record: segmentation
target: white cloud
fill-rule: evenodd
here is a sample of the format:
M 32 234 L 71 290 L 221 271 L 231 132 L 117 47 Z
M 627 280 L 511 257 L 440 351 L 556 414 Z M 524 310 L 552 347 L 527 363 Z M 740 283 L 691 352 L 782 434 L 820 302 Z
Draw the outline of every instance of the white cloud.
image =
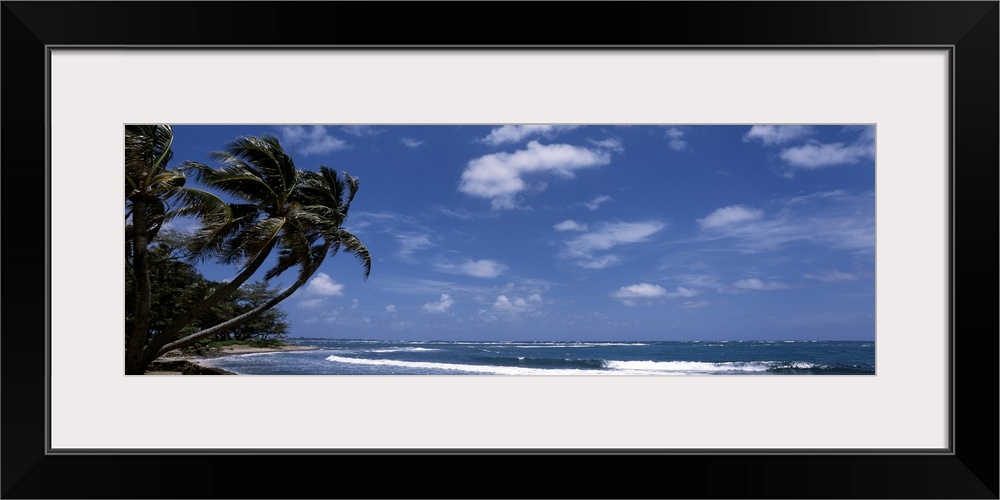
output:
M 602 166 L 610 163 L 610 155 L 606 152 L 596 151 L 564 144 L 542 145 L 535 141 L 527 144 L 527 149 L 509 153 L 497 153 L 484 156 L 469 161 L 461 176 L 460 191 L 471 196 L 491 199 L 492 209 L 509 209 L 515 207 L 514 196 L 530 187 L 523 177 L 528 174 L 550 173 L 563 178 L 573 178 L 575 170 Z M 536 189 L 544 189 L 544 184 L 535 184 Z
M 735 205 L 717 209 L 707 216 L 696 220 L 702 229 L 711 229 L 718 228 L 732 224 L 760 219 L 763 215 L 763 211 L 755 209 L 748 208 L 742 205 Z
M 385 307 L 385 311 L 389 313 L 395 313 L 397 310 L 396 306 L 394 304 L 390 304 Z
M 854 281 L 860 279 L 857 275 L 836 270 L 832 270 L 819 274 L 815 274 L 809 273 L 803 274 L 804 278 L 826 282 L 830 283 L 850 281 Z
M 793 167 L 804 169 L 814 169 L 845 164 L 855 164 L 861 161 L 874 158 L 875 154 L 874 144 L 857 143 L 848 145 L 843 143 L 822 144 L 818 143 L 810 143 L 802 146 L 782 150 L 780 157 Z
M 600 205 L 613 199 L 607 195 L 601 195 L 588 202 L 584 203 L 585 207 L 592 211 L 596 210 Z
M 790 168 L 783 175 L 788 178 L 793 178 L 796 169 L 810 170 L 839 165 L 855 164 L 868 160 L 873 160 L 876 154 L 875 141 L 875 126 L 853 126 L 844 128 L 843 133 L 857 133 L 856 139 L 852 142 L 821 143 L 817 141 L 810 141 L 806 144 L 800 146 L 783 149 L 779 155 Z
M 647 222 L 625 222 L 603 223 L 595 232 L 582 235 L 567 243 L 573 253 L 584 254 L 599 250 L 606 250 L 619 245 L 640 242 L 664 228 L 666 224 L 656 221 Z
M 411 295 L 442 294 L 454 294 L 458 293 L 466 295 L 487 295 L 495 293 L 498 288 L 494 285 L 476 285 L 446 281 L 410 278 L 401 276 L 390 276 L 378 283 L 378 290 Z
M 542 313 L 538 310 L 543 304 L 543 299 L 539 293 L 533 293 L 526 297 L 517 296 L 499 295 L 489 309 L 480 309 L 477 316 L 472 319 L 485 322 L 494 322 L 501 319 L 506 320 L 518 320 L 521 316 L 529 313 L 536 316 Z
M 745 278 L 737 281 L 732 284 L 732 288 L 740 290 L 749 290 L 766 291 L 790 288 L 788 284 L 772 280 L 765 281 L 758 278 Z
M 707 275 L 680 275 L 672 278 L 691 287 L 717 289 L 722 286 L 719 277 L 711 274 Z
M 323 272 L 319 272 L 307 284 L 303 293 L 308 296 L 319 296 L 323 297 L 336 296 L 343 296 L 344 285 L 335 282 L 330 276 Z
M 677 287 L 675 292 L 668 293 L 668 297 L 673 298 L 680 297 L 689 298 L 697 295 L 697 291 L 693 289 L 682 287 Z
M 682 286 L 677 287 L 675 292 L 667 292 L 666 297 L 673 299 L 680 298 L 689 299 L 700 294 L 699 290 L 693 287 L 713 290 L 718 293 L 740 293 L 748 291 L 767 291 L 791 288 L 790 284 L 775 280 L 765 280 L 758 278 L 744 278 L 728 284 L 723 284 L 716 275 L 684 275 L 671 278 L 688 285 L 688 287 Z M 688 300 L 681 303 L 681 308 L 696 308 L 708 305 L 709 301 L 698 301 Z
M 316 308 L 323 304 L 324 300 L 321 298 L 313 298 L 311 299 L 306 299 L 299 302 L 298 306 L 302 308 Z
M 850 126 L 843 129 L 842 133 L 858 133 L 854 142 L 844 142 L 822 143 L 816 140 L 810 140 L 804 144 L 782 149 L 779 155 L 789 168 L 782 174 L 787 178 L 793 178 L 797 169 L 811 170 L 838 165 L 854 164 L 875 158 L 875 126 Z M 808 126 L 787 126 L 755 125 L 743 137 L 744 142 L 759 140 L 766 146 L 780 145 L 806 137 L 813 133 L 813 128 Z
M 747 252 L 774 251 L 791 242 L 806 242 L 833 248 L 866 252 L 875 251 L 875 220 L 874 191 L 860 195 L 840 194 L 833 196 L 800 196 L 786 200 L 785 207 L 770 217 L 754 217 L 752 212 L 749 217 L 739 211 L 723 212 L 715 219 L 708 221 L 708 227 L 703 221 L 710 218 L 698 219 L 703 228 L 708 230 L 704 236 L 709 239 L 720 238 L 737 238 L 740 244 L 737 249 Z
M 577 260 L 576 264 L 586 269 L 603 269 L 612 265 L 614 265 L 620 262 L 620 258 L 612 254 L 606 254 L 608 255 L 596 256 L 587 256 Z
M 580 224 L 572 220 L 565 220 L 553 226 L 556 231 L 578 231 L 585 232 L 589 229 L 586 224 Z
M 676 291 L 670 292 L 661 286 L 647 283 L 640 283 L 622 287 L 611 295 L 612 297 L 623 300 L 626 305 L 634 306 L 638 300 L 649 300 L 659 298 L 670 298 L 670 299 L 682 297 L 687 298 L 697 295 L 697 291 L 693 289 L 682 287 L 677 287 Z
M 395 255 L 405 261 L 413 262 L 413 253 L 435 246 L 438 237 L 434 229 L 422 223 L 420 219 L 411 215 L 392 212 L 360 212 L 351 212 L 351 228 L 364 239 L 366 234 L 384 234 L 386 238 L 395 239 L 399 243 Z M 359 234 L 359 229 L 363 230 L 364 234 Z
M 317 125 L 308 128 L 301 126 L 285 126 L 280 128 L 282 135 L 282 141 L 287 145 L 291 146 L 289 149 L 305 156 L 313 154 L 323 154 L 347 148 L 346 142 L 327 133 L 324 126 Z
M 667 293 L 666 289 L 657 285 L 646 283 L 640 283 L 622 287 L 611 295 L 613 297 L 623 299 L 650 298 L 665 297 Z
M 504 314 L 521 314 L 537 307 L 541 305 L 543 301 L 540 294 L 535 293 L 530 295 L 526 298 L 516 297 L 512 300 L 505 295 L 498 296 L 492 307 L 493 312 Z
M 449 263 L 436 265 L 436 268 L 441 271 L 454 274 L 460 274 L 474 277 L 485 278 L 495 278 L 506 270 L 508 266 L 494 260 L 483 259 L 479 260 L 469 260 L 460 264 L 453 264 Z
M 646 221 L 644 222 L 623 222 L 603 223 L 594 231 L 580 235 L 566 242 L 564 256 L 574 260 L 582 267 L 596 269 L 604 268 L 619 261 L 618 257 L 610 254 L 596 255 L 597 252 L 606 251 L 618 246 L 646 241 L 648 237 L 667 227 L 664 223 L 656 221 Z
M 813 129 L 808 126 L 791 125 L 787 126 L 761 125 L 754 125 L 743 137 L 743 142 L 749 142 L 756 139 L 762 141 L 763 144 L 769 146 L 783 144 L 811 134 Z
M 600 140 L 588 139 L 588 142 L 600 148 L 605 149 L 616 152 L 623 152 L 624 148 L 622 143 L 619 139 L 615 138 L 607 138 Z
M 400 140 L 406 146 L 412 148 L 416 148 L 422 145 L 423 141 L 407 137 L 405 137 Z
M 464 209 L 460 209 L 456 210 L 438 205 L 433 207 L 434 211 L 448 217 L 456 220 L 469 221 L 488 217 L 488 215 L 477 213 Z
M 686 301 L 681 304 L 681 308 L 690 309 L 703 307 L 708 305 L 710 303 L 707 301 Z
M 441 294 L 439 300 L 435 302 L 424 304 L 422 308 L 425 311 L 431 313 L 444 313 L 453 305 L 454 301 L 448 294 Z
M 424 249 L 433 246 L 429 236 L 424 234 L 409 233 L 411 234 L 397 234 L 396 237 L 402 247 L 399 251 L 399 255 L 403 257 L 408 257 L 416 251 Z
M 519 278 L 517 282 L 509 282 L 497 289 L 501 293 L 509 293 L 515 291 L 529 294 L 533 294 L 548 291 L 552 288 L 552 284 L 543 280 L 527 278 Z
M 373 126 L 361 125 L 350 125 L 341 127 L 344 132 L 354 136 L 361 137 L 378 135 L 384 131 Z
M 516 143 L 527 137 L 536 135 L 551 136 L 557 133 L 571 130 L 577 128 L 577 126 L 563 125 L 507 125 L 493 129 L 487 137 L 480 141 L 493 146 L 510 143 Z
M 351 303 L 349 307 L 352 309 L 357 309 L 359 305 L 359 300 L 357 299 L 352 299 Z
M 787 206 L 799 205 L 827 198 L 833 198 L 842 199 L 846 197 L 847 193 L 845 190 L 841 189 L 831 191 L 812 193 L 811 194 L 794 197 L 788 200 L 786 204 Z
M 685 133 L 677 128 L 670 128 L 665 133 L 664 138 L 669 140 L 669 147 L 675 151 L 681 151 L 685 149 L 687 145 L 686 141 L 683 140 Z

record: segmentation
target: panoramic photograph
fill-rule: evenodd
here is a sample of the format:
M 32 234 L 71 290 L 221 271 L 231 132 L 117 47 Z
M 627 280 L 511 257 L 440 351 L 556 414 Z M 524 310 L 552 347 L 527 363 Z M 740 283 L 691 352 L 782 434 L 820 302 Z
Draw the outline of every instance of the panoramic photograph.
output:
M 125 218 L 124 374 L 129 375 L 520 375 L 535 376 L 876 375 L 875 202 L 876 128 L 868 124 L 625 125 L 621 124 L 293 124 L 229 125 L 129 124 L 124 126 Z

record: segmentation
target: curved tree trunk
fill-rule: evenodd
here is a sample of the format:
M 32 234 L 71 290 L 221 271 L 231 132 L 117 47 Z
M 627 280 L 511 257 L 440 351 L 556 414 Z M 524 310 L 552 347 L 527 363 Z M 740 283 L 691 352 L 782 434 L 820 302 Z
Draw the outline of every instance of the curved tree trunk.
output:
M 144 369 L 144 348 L 146 343 L 150 318 L 151 298 L 149 275 L 147 227 L 147 210 L 146 201 L 140 199 L 133 202 L 133 219 L 134 237 L 132 242 L 133 248 L 133 265 L 135 276 L 135 313 L 133 327 L 125 352 L 125 371 L 126 375 L 142 374 Z
M 260 314 L 273 307 L 290 296 L 308 281 L 317 270 L 323 261 L 331 245 L 327 244 L 322 252 L 311 267 L 308 273 L 303 273 L 289 288 L 265 303 L 241 315 L 224 322 L 169 343 L 162 347 L 149 361 L 157 358 L 170 351 L 186 347 L 215 334 L 229 329 Z
M 277 242 L 277 238 L 273 238 L 239 275 L 229 282 L 218 288 L 209 296 L 178 317 L 162 332 L 153 338 L 146 350 L 141 364 L 145 368 L 152 361 L 160 356 L 160 351 L 179 334 L 182 329 L 217 304 L 233 293 L 248 280 L 260 267 L 264 262 Z

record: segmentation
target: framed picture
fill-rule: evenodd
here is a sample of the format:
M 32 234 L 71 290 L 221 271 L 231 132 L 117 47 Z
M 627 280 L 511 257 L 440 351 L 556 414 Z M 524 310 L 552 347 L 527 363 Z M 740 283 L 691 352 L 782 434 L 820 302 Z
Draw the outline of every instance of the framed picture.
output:
M 46 280 L 7 300 L 8 330 L 38 333 L 4 338 L 4 453 L 3 496 L 299 497 L 316 484 L 213 484 L 211 492 L 196 488 L 179 470 L 237 477 L 262 467 L 285 474 L 314 462 L 351 478 L 391 468 L 395 480 L 337 486 L 338 495 L 391 497 L 444 496 L 463 490 L 423 485 L 416 460 L 468 475 L 494 466 L 527 468 L 519 479 L 460 496 L 524 496 L 525 481 L 545 485 L 526 496 L 883 497 L 997 498 L 996 433 L 976 422 L 996 422 L 996 402 L 980 388 L 996 379 L 995 315 L 957 302 L 959 289 L 984 290 L 983 272 L 956 274 L 973 255 L 994 255 L 995 235 L 957 230 L 967 226 L 992 227 L 997 169 L 997 3 L 678 3 L 574 6 L 574 14 L 622 30 L 610 46 L 596 35 L 570 32 L 571 43 L 522 45 L 488 36 L 515 19 L 540 32 L 552 19 L 489 9 L 490 26 L 405 29 L 413 18 L 446 12 L 468 20 L 482 8 L 472 4 L 322 4 L 218 3 L 114 4 L 4 2 L 5 70 L 20 77 L 5 85 L 5 131 L 8 186 L 44 185 L 45 199 L 9 190 L 5 206 L 10 233 L 38 234 L 37 213 L 46 213 L 45 233 L 29 251 L 19 238 L 6 249 L 46 270 Z M 233 125 L 493 126 L 535 124 L 661 127 L 659 141 L 679 151 L 686 131 L 735 126 L 747 142 L 777 140 L 775 125 L 821 125 L 853 133 L 851 141 L 801 136 L 800 150 L 774 148 L 775 176 L 791 177 L 829 165 L 816 155 L 861 155 L 874 162 L 874 345 L 876 360 L 871 375 L 822 377 L 328 377 L 127 377 L 122 371 L 119 163 L 123 124 L 164 123 L 187 127 Z M 624 308 L 652 298 L 695 294 L 694 287 L 667 289 L 637 280 L 608 295 Z M 732 203 L 698 219 L 707 227 L 734 220 L 767 220 L 751 203 Z M 787 281 L 749 276 L 727 282 L 731 292 L 789 287 Z M 555 482 L 540 460 L 569 465 L 587 479 Z M 517 204 L 514 193 L 475 189 L 495 209 Z M 620 473 L 651 466 L 669 476 L 623 481 Z M 844 271 L 829 265 L 824 274 L 796 273 L 813 281 L 847 279 Z M 815 182 L 803 188 L 802 197 L 847 191 Z M 564 258 L 593 264 L 608 254 L 579 251 Z M 424 309 L 446 311 L 452 296 L 443 294 Z

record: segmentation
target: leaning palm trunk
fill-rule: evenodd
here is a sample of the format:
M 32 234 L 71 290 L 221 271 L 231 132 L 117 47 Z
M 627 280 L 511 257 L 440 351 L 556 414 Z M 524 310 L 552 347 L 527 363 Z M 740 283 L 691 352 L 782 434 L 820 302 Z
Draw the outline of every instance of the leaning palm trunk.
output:
M 210 215 L 211 222 L 200 235 L 195 250 L 197 255 L 221 254 L 226 263 L 249 260 L 244 269 L 234 280 L 218 288 L 208 297 L 177 318 L 164 330 L 149 340 L 141 357 L 143 371 L 153 360 L 168 352 L 231 329 L 272 308 L 301 288 L 318 269 L 328 252 L 332 255 L 342 248 L 362 261 L 366 280 L 370 272 L 371 262 L 367 249 L 352 235 L 341 228 L 358 185 L 357 179 L 349 176 L 342 181 L 333 170 L 321 165 L 317 173 L 299 171 L 273 135 L 262 138 L 239 138 L 230 143 L 226 151 L 210 154 L 225 165 L 218 170 L 199 163 L 185 161 L 185 169 L 193 171 L 201 182 L 241 199 L 247 203 L 228 205 L 228 210 L 213 210 Z M 260 306 L 227 321 L 180 338 L 182 330 L 245 283 L 276 246 L 281 249 L 277 265 L 265 274 L 265 280 L 270 280 L 293 266 L 300 268 L 299 277 L 290 287 Z M 194 209 L 181 208 L 178 212 L 185 215 Z M 312 246 L 322 238 L 324 244 Z
M 186 347 L 220 332 L 226 331 L 272 308 L 287 298 L 304 285 L 319 268 L 332 245 L 327 243 L 315 261 L 311 264 L 306 272 L 301 273 L 296 281 L 284 291 L 265 303 L 239 316 L 166 344 L 151 358 L 155 359 L 170 351 Z
M 178 317 L 162 332 L 153 338 L 146 349 L 142 361 L 143 369 L 162 354 L 164 347 L 177 337 L 181 330 L 233 293 L 241 286 L 251 278 L 264 262 L 277 242 L 276 238 L 272 240 L 244 269 L 239 275 L 229 282 L 218 288 L 209 296 Z

